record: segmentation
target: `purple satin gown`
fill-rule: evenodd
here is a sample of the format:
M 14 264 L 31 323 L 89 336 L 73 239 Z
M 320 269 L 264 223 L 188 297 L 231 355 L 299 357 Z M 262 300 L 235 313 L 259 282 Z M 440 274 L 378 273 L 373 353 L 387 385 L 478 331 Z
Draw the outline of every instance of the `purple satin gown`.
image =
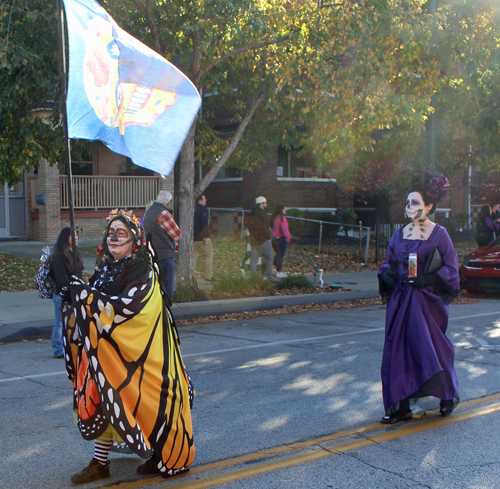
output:
M 442 399 L 453 399 L 459 395 L 458 381 L 454 363 L 454 347 L 446 335 L 448 323 L 448 306 L 446 302 L 459 291 L 458 258 L 446 229 L 436 224 L 434 229 L 427 240 L 411 240 L 403 238 L 403 227 L 396 230 L 391 239 L 387 252 L 387 259 L 378 272 L 379 278 L 383 268 L 390 268 L 397 273 L 396 285 L 390 294 L 387 305 L 385 340 L 381 371 L 384 406 L 386 410 L 404 399 L 432 396 Z M 439 286 L 431 286 L 421 289 L 413 288 L 408 282 L 408 253 L 417 253 L 418 274 L 423 274 L 429 255 L 434 248 L 438 249 L 443 260 L 443 265 L 438 272 L 440 279 Z M 441 295 L 436 294 L 437 289 Z

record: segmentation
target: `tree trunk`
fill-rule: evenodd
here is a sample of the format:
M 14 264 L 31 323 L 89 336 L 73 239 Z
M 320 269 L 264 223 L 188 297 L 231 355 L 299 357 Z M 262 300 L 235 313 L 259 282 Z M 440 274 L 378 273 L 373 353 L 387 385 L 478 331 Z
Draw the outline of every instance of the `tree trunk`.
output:
M 192 289 L 197 289 L 197 285 L 194 278 L 193 241 L 195 198 L 194 191 L 195 161 L 194 150 L 196 119 L 189 132 L 182 149 L 180 157 L 179 207 L 179 226 L 182 231 L 182 235 L 179 245 L 179 258 L 177 272 L 177 284 L 182 284 Z
M 261 89 L 253 100 L 250 109 L 241 122 L 237 131 L 223 154 L 200 183 L 194 186 L 195 168 L 195 154 L 194 150 L 195 138 L 195 132 L 197 121 L 195 120 L 189 132 L 181 151 L 179 193 L 179 226 L 182 231 L 182 237 L 179 244 L 179 257 L 176 281 L 194 290 L 199 290 L 194 276 L 194 250 L 193 246 L 194 222 L 194 212 L 197 196 L 203 192 L 234 151 L 240 140 L 247 126 L 265 97 L 265 90 Z

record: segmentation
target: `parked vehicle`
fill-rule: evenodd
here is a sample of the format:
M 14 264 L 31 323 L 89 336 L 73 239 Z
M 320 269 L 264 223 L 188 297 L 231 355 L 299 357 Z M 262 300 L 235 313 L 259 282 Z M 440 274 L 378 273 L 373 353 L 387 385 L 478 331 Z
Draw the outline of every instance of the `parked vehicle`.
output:
M 466 289 L 470 294 L 498 291 L 500 291 L 500 237 L 488 245 L 482 247 L 465 257 L 459 271 L 461 287 Z

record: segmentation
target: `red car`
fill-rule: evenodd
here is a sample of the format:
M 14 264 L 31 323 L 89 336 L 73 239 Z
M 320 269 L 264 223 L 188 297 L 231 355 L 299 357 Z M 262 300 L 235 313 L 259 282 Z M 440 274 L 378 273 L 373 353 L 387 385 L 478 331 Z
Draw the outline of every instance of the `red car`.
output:
M 490 244 L 481 248 L 466 256 L 459 270 L 460 276 L 460 285 L 470 293 L 481 293 L 493 291 L 500 291 L 500 238 L 498 238 Z

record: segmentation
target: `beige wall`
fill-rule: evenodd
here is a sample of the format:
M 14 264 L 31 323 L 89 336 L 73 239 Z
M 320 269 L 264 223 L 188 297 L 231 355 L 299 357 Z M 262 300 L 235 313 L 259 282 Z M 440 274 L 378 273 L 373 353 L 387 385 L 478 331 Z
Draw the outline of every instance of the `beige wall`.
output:
M 39 165 L 38 170 L 38 187 L 37 194 L 46 194 L 47 204 L 39 206 L 39 220 L 38 224 L 39 228 L 38 239 L 44 242 L 51 242 L 56 240 L 61 230 L 60 195 L 60 174 L 56 164 L 51 166 L 47 160 L 42 160 Z

